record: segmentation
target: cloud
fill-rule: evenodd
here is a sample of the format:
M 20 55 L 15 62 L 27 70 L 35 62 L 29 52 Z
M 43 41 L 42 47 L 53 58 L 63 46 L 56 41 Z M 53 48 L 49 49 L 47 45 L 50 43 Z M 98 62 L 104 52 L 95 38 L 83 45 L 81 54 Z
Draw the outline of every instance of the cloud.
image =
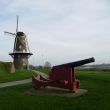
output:
M 16 22 L 15 16 L 18 14 L 20 15 L 19 26 L 19 30 L 20 30 L 24 31 L 27 35 L 31 51 L 34 53 L 33 57 L 30 57 L 30 62 L 33 63 L 38 64 L 42 64 L 44 59 L 45 61 L 48 60 L 53 64 L 58 64 L 72 61 L 76 59 L 79 59 L 93 56 L 97 58 L 96 63 L 109 62 L 108 55 L 110 54 L 109 52 L 110 42 L 109 44 L 110 38 L 109 39 L 110 33 L 110 16 L 109 11 L 110 13 L 110 6 L 109 8 L 110 3 L 106 0 L 94 0 L 90 1 L 86 0 L 38 0 L 15 0 L 3 0 L 5 1 L 0 1 L 1 2 L 0 9 L 4 10 L 0 13 L 0 24 L 2 25 L 0 28 L 1 36 L 5 36 L 1 33 L 5 30 L 13 32 L 15 32 Z M 0 42 L 0 49 L 4 53 L 0 55 L 0 59 L 4 54 L 4 59 L 10 60 L 12 59 L 8 56 L 9 55 L 5 56 L 12 48 L 14 39 L 9 37 L 6 38 L 0 37 L 1 41 Z M 1 47 L 5 45 L 9 45 L 3 49 Z M 36 62 L 34 61 L 36 58 Z M 102 61 L 101 59 L 102 56 Z

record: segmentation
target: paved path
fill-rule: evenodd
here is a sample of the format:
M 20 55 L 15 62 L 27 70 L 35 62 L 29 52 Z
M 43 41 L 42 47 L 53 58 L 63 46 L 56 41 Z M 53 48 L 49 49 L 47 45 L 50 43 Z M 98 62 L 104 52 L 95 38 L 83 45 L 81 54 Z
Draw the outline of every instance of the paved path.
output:
M 4 83 L 0 83 L 0 88 L 2 88 L 14 86 L 22 84 L 24 84 L 32 82 L 32 78 L 27 79 L 23 80 L 9 82 Z M 34 70 L 32 71 L 35 72 L 39 75 L 41 75 L 47 78 L 49 76 L 41 72 Z
M 4 83 L 0 83 L 0 88 L 10 87 L 13 86 L 23 84 L 32 82 L 32 79 L 30 78 L 28 79 L 22 80 L 9 82 Z

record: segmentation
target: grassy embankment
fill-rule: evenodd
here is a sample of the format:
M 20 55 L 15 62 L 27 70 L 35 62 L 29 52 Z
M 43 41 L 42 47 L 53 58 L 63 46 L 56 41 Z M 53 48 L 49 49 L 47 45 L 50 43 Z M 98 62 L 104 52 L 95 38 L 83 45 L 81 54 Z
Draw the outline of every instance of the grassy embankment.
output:
M 7 67 L 8 63 L 6 62 L 0 62 L 0 83 L 5 82 L 18 80 L 27 79 L 25 78 L 29 78 L 33 77 L 31 76 L 37 73 L 32 72 L 34 71 L 28 70 L 21 70 L 17 71 L 14 73 L 10 73 L 9 70 L 8 65 Z
M 27 94 L 26 91 L 32 88 L 32 86 L 31 84 L 27 84 L 19 86 L 9 88 L 5 88 L 0 90 L 0 109 L 3 110 L 42 110 L 110 110 L 110 74 L 109 72 L 89 71 L 79 71 L 78 69 L 77 76 L 79 80 L 80 78 L 81 84 L 81 88 L 87 89 L 88 91 L 88 93 L 84 95 L 78 97 L 72 98 L 74 97 L 68 97 L 54 96 L 42 94 Z M 43 71 L 45 70 L 40 70 Z
M 38 71 L 48 74 L 51 70 L 51 68 L 46 67 L 42 68 L 44 67 L 40 68 L 37 68 L 37 72 Z

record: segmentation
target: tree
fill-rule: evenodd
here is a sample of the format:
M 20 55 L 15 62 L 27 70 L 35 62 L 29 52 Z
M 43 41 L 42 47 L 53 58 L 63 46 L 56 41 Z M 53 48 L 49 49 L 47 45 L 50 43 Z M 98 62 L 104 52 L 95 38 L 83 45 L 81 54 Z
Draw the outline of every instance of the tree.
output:
M 46 61 L 44 65 L 44 67 L 51 67 L 51 63 L 48 61 Z

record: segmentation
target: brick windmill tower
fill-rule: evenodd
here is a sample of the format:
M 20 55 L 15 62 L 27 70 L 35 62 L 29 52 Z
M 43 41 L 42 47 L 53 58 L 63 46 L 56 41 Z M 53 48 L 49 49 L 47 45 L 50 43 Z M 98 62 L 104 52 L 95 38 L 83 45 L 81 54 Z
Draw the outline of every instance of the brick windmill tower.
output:
M 16 33 L 5 32 L 6 34 L 10 34 L 14 36 L 15 38 L 14 44 L 14 48 L 12 53 L 9 53 L 9 55 L 13 58 L 13 62 L 14 64 L 15 70 L 24 69 L 28 69 L 29 68 L 28 64 L 28 60 L 29 58 L 32 54 L 29 49 L 29 48 L 26 35 L 24 34 L 26 33 L 20 32 L 18 30 L 18 15 L 17 17 L 17 22 Z

